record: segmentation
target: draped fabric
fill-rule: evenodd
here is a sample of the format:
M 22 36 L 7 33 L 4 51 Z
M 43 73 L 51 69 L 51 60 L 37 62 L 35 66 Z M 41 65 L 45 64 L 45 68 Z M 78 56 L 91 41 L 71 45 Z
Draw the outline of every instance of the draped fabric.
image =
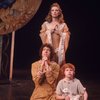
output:
M 0 35 L 6 34 L 11 32 L 14 31 L 15 31 L 21 28 L 29 22 L 33 17 L 37 11 L 42 1 L 43 0 L 2 0 L 4 1 L 0 1 Z
M 40 61 L 36 61 L 38 62 L 34 62 L 32 65 L 31 74 L 32 72 L 32 78 L 35 84 L 35 88 L 31 97 L 30 100 L 56 100 L 55 97 L 55 92 L 56 86 L 57 82 L 56 84 L 58 76 L 60 67 L 57 63 L 53 62 L 50 63 L 50 66 L 52 70 L 48 75 L 46 72 L 45 76 L 46 74 L 46 78 L 41 86 L 39 83 L 39 79 L 41 78 L 37 77 L 37 72 L 41 69 L 41 65 Z
M 62 23 L 58 25 L 58 30 L 59 28 L 60 33 L 54 33 L 52 34 L 50 29 L 49 26 L 48 28 L 49 24 L 48 22 L 44 22 L 42 25 L 40 32 L 40 36 L 43 44 L 46 43 L 48 43 L 52 45 L 55 51 L 57 57 L 54 58 L 58 58 L 53 60 L 55 61 L 59 64 L 62 65 L 63 62 L 65 62 L 65 53 L 68 47 L 70 37 L 70 33 L 66 23 Z

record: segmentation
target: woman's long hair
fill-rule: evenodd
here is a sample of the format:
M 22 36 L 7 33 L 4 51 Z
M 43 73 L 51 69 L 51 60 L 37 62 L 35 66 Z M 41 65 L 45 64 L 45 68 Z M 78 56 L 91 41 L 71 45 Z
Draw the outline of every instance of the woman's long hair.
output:
M 52 61 L 53 56 L 54 54 L 54 50 L 52 46 L 50 45 L 52 44 L 45 43 L 47 44 L 43 44 L 41 47 L 39 53 L 41 59 L 42 57 L 42 52 L 44 47 L 46 47 L 50 49 L 50 60 Z M 39 85 L 42 85 L 44 82 L 46 78 L 45 73 L 41 76 L 41 77 L 38 82 L 39 82 Z
M 58 19 L 59 23 L 63 23 L 64 21 L 64 19 L 62 11 L 59 4 L 57 3 L 53 3 L 50 8 L 50 10 L 46 18 L 45 19 L 46 21 L 50 23 L 52 21 L 51 10 L 52 7 L 56 7 L 59 8 L 60 15 L 59 13 Z
M 42 52 L 44 47 L 46 47 L 50 49 L 50 59 L 51 61 L 54 55 L 54 50 L 52 46 L 50 45 L 52 44 L 46 43 L 42 45 L 39 52 L 40 60 L 42 57 Z

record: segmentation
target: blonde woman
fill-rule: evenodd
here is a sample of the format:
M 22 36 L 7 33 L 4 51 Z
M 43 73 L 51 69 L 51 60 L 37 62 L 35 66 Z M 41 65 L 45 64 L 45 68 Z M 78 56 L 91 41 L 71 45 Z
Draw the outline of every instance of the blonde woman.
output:
M 40 32 L 40 36 L 43 44 L 46 43 L 48 43 L 52 45 L 54 49 L 55 53 L 55 55 L 53 59 L 55 61 L 60 65 L 64 64 L 65 62 L 65 54 L 67 50 L 69 42 L 70 36 L 70 34 L 69 29 L 67 25 L 64 21 L 64 20 L 63 16 L 62 11 L 59 4 L 57 3 L 53 3 L 50 8 L 50 10 L 46 18 L 46 21 L 42 24 Z

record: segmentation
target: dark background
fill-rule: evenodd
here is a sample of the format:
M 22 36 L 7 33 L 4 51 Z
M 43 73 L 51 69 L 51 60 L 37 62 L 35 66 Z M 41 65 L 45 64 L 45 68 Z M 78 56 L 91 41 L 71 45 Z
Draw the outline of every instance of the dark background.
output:
M 99 40 L 100 33 L 99 28 L 100 30 L 99 23 L 99 17 L 100 19 L 99 12 L 100 14 L 99 8 L 99 4 L 96 0 L 90 1 L 92 0 L 43 0 L 41 5 L 34 17 L 31 19 L 29 23 L 22 28 L 16 31 L 15 42 L 14 62 L 14 70 L 17 69 L 23 70 L 26 69 L 31 69 L 31 63 L 39 59 L 39 49 L 42 43 L 40 37 L 39 38 L 39 33 L 41 26 L 41 25 L 44 21 L 45 18 L 48 13 L 50 6 L 52 3 L 57 2 L 59 3 L 63 12 L 65 21 L 70 29 L 71 35 L 68 51 L 66 53 L 66 62 L 68 62 L 73 63 L 76 67 L 76 76 L 87 79 L 95 79 L 99 80 L 99 76 L 100 70 L 99 72 L 100 67 L 99 54 Z

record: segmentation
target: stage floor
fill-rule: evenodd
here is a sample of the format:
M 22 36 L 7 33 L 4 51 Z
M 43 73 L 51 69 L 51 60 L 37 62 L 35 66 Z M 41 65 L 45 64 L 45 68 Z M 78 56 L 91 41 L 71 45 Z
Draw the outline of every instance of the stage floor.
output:
M 30 73 L 28 73 L 24 71 L 25 72 L 21 71 L 22 72 L 18 71 L 20 72 L 17 71 L 17 77 L 16 74 L 11 82 L 10 82 L 6 80 L 0 80 L 0 100 L 30 100 L 30 96 L 31 96 L 34 89 L 34 85 L 31 79 Z M 87 88 L 88 96 L 89 94 L 89 99 L 87 100 L 100 100 L 100 81 L 94 80 L 85 80 L 83 84 L 85 84 L 83 85 Z M 23 76 L 22 74 L 23 72 Z

